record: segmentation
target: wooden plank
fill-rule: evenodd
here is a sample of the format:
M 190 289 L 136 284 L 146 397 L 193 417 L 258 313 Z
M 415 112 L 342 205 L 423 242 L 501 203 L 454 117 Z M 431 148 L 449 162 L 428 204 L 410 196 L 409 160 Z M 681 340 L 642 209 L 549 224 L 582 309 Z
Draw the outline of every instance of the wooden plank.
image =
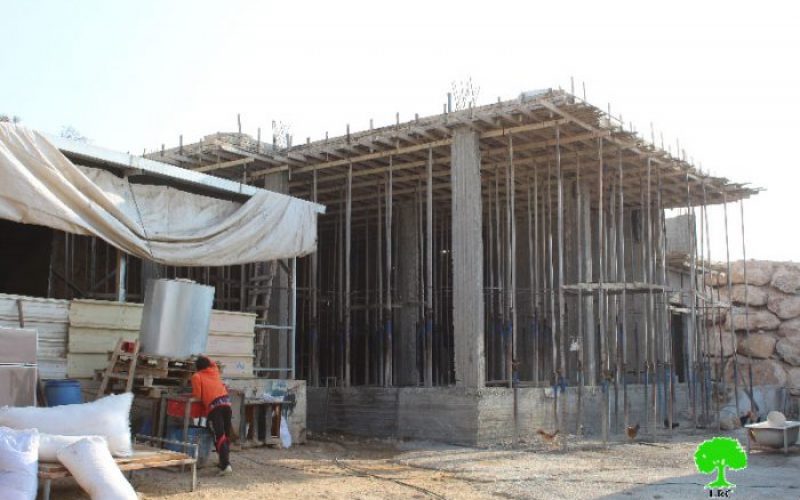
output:
M 110 301 L 77 299 L 72 302 L 69 312 L 70 326 L 78 326 L 102 328 L 110 328 L 116 330 L 129 330 L 136 331 L 140 330 L 143 309 L 143 305 L 136 303 L 122 303 Z
M 97 353 L 92 354 L 76 353 L 70 353 L 67 354 L 67 376 L 70 378 L 94 378 L 96 370 L 104 369 L 108 363 L 108 353 Z
M 255 158 L 243 158 L 236 160 L 221 162 L 208 165 L 204 165 L 199 167 L 194 167 L 190 169 L 197 172 L 205 172 L 227 168 L 244 165 L 246 165 L 255 161 Z
M 117 341 L 121 339 L 131 341 L 138 340 L 139 336 L 138 331 L 78 327 L 70 327 L 69 333 L 68 348 L 70 353 L 91 353 L 104 354 L 113 349 Z
M 213 357 L 213 359 L 223 364 L 222 376 L 239 375 L 253 375 L 253 369 L 254 355 L 231 356 L 227 355 L 218 355 Z
M 168 467 L 178 465 L 191 465 L 195 460 L 186 454 L 167 450 L 149 450 L 135 449 L 132 457 L 125 457 L 115 458 L 115 461 L 121 471 L 139 470 L 147 468 L 157 468 Z M 38 471 L 38 475 L 40 479 L 57 479 L 71 476 L 70 472 L 62 464 L 55 462 L 39 462 Z
M 228 332 L 236 333 L 253 332 L 255 327 L 255 323 L 257 315 L 252 313 L 234 312 L 214 310 L 212 312 L 209 327 L 210 331 L 219 333 Z
M 253 353 L 254 343 L 254 335 L 247 336 L 245 335 L 238 336 L 230 335 L 219 336 L 215 335 L 210 335 L 207 343 L 206 351 L 212 358 L 219 355 L 248 355 Z

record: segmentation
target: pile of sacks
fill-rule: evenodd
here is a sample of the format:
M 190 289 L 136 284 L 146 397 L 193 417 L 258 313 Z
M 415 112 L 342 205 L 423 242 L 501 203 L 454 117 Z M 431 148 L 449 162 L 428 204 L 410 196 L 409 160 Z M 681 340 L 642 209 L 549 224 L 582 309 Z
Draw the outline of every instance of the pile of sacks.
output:
M 132 450 L 129 417 L 133 396 L 130 392 L 125 394 L 108 396 L 90 403 L 41 408 L 35 407 L 13 408 L 6 407 L 0 408 L 0 498 L 12 500 L 32 500 L 36 498 L 38 461 L 61 462 L 93 500 L 136 500 L 137 495 L 114 461 L 114 457 L 131 456 Z

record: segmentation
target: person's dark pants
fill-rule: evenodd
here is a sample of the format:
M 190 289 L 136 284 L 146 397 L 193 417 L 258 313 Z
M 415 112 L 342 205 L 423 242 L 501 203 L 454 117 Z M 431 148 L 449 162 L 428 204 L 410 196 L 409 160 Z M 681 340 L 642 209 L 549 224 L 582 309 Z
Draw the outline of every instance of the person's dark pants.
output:
M 229 437 L 231 434 L 231 419 L 232 413 L 229 405 L 215 407 L 207 416 L 207 420 L 214 434 L 215 442 L 215 448 L 219 457 L 219 468 L 224 469 L 230 464 L 229 459 L 230 446 Z

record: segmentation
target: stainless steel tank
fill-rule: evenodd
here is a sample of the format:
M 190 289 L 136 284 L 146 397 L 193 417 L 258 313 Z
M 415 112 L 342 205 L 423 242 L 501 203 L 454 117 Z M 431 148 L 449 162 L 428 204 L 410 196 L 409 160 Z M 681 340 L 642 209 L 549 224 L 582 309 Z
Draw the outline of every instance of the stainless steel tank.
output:
M 210 319 L 213 304 L 214 288 L 183 279 L 157 279 L 147 281 L 141 328 L 140 345 L 140 352 L 177 358 L 183 358 L 204 352 L 207 344 Z

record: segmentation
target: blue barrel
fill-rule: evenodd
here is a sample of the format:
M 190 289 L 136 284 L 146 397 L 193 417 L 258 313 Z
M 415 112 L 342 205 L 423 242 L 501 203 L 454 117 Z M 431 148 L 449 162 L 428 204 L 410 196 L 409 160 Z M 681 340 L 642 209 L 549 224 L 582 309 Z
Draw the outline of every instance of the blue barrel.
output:
M 187 442 L 198 444 L 198 467 L 203 467 L 207 464 L 210 453 L 214 446 L 214 438 L 209 429 L 205 427 L 193 426 L 189 426 Z M 168 425 L 167 430 L 167 439 L 171 441 L 183 442 L 183 427 L 175 425 Z M 184 452 L 191 455 L 192 451 L 178 444 L 169 443 L 164 446 L 167 449 L 179 452 Z
M 81 391 L 81 387 L 79 381 L 72 379 L 66 379 L 62 380 L 50 380 L 45 383 L 45 393 L 48 405 L 49 407 L 64 405 L 75 404 L 79 404 L 83 403 L 83 399 Z

